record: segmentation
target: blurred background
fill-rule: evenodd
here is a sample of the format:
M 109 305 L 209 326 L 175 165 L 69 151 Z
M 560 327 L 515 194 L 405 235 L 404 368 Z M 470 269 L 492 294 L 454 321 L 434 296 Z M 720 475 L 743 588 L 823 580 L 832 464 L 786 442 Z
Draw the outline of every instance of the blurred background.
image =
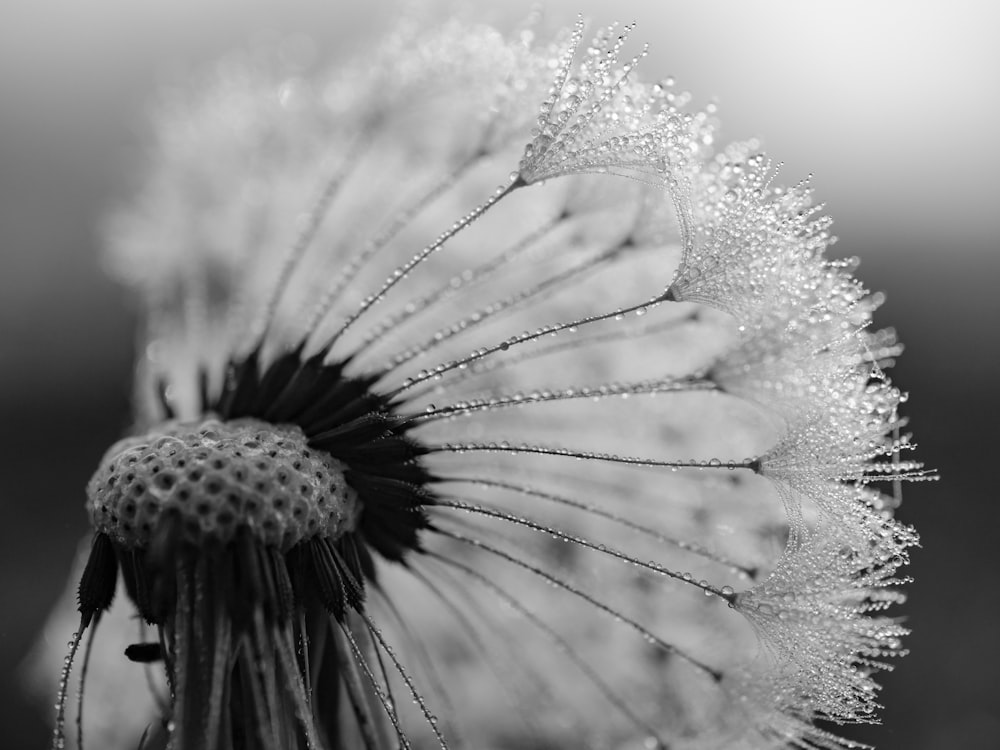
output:
M 915 579 L 906 608 L 912 653 L 884 678 L 884 726 L 852 730 L 852 736 L 887 750 L 992 750 L 1000 746 L 1000 601 L 996 589 L 998 509 L 991 453 L 1000 402 L 998 199 L 1000 104 L 999 6 L 987 0 L 677 2 L 672 0 L 550 0 L 550 17 L 570 24 L 579 10 L 597 21 L 639 21 L 634 39 L 653 48 L 642 69 L 649 78 L 671 74 L 701 102 L 718 99 L 725 141 L 759 135 L 790 183 L 810 173 L 835 222 L 838 254 L 862 256 L 861 279 L 889 295 L 876 323 L 896 326 L 908 348 L 893 377 L 912 397 L 907 408 L 923 460 L 940 470 L 943 482 L 908 487 L 901 513 L 924 537 L 910 570 Z M 101 271 L 99 225 L 104 212 L 129 194 L 142 156 L 145 106 L 157 81 L 183 79 L 185 70 L 266 30 L 309 33 L 338 56 L 360 47 L 396 12 L 387 0 L 366 0 L 361 11 L 329 2 L 260 2 L 4 0 L 0 4 L 0 510 L 0 718 L 4 748 L 45 748 L 51 708 L 28 697 L 19 678 L 19 666 L 59 591 L 84 530 L 83 489 L 102 453 L 126 425 L 134 323 L 128 301 Z

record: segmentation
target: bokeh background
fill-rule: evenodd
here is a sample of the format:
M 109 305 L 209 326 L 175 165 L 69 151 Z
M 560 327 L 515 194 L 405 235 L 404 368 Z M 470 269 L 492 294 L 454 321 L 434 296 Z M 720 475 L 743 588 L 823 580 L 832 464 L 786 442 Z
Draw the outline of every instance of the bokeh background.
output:
M 639 21 L 635 39 L 653 46 L 642 67 L 648 77 L 672 74 L 702 102 L 717 98 L 727 140 L 760 135 L 789 182 L 810 173 L 835 222 L 838 254 L 862 256 L 861 278 L 889 296 L 876 322 L 897 327 L 908 347 L 893 376 L 913 396 L 907 409 L 920 445 L 919 457 L 940 470 L 943 482 L 908 487 L 901 515 L 920 529 L 924 547 L 914 555 L 908 617 L 912 654 L 884 679 L 884 725 L 852 732 L 883 750 L 994 750 L 1000 746 L 1000 603 L 997 586 L 1000 501 L 995 485 L 1000 369 L 999 209 L 1000 57 L 1000 6 L 988 0 L 761 0 L 748 2 L 649 0 L 550 0 L 550 16 L 570 24 L 579 10 L 597 21 Z M 172 0 L 0 0 L 0 567 L 0 746 L 13 749 L 46 747 L 50 706 L 28 696 L 20 679 L 20 666 L 54 598 L 65 584 L 66 570 L 85 529 L 83 488 L 104 449 L 127 424 L 133 317 L 127 300 L 101 271 L 99 224 L 106 210 L 129 195 L 142 154 L 144 109 L 158 80 L 182 80 L 191 67 L 264 31 L 307 32 L 336 56 L 361 47 L 396 11 L 388 0 L 366 0 L 365 4 Z

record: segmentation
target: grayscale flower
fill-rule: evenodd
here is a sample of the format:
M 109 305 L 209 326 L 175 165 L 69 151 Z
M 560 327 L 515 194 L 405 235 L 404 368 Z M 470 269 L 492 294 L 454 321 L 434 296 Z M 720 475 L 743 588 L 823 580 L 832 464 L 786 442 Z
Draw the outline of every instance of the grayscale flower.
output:
M 259 49 L 221 62 L 194 91 L 167 94 L 155 116 L 152 167 L 142 188 L 111 223 L 109 257 L 116 274 L 135 291 L 144 318 L 131 433 L 109 449 L 86 489 L 94 537 L 80 564 L 76 631 L 59 680 L 54 746 L 63 747 L 76 730 L 98 747 L 200 749 L 392 747 L 835 748 L 855 746 L 818 724 L 875 721 L 878 671 L 902 651 L 905 628 L 882 611 L 901 599 L 899 570 L 918 537 L 893 517 L 900 480 L 929 478 L 918 463 L 899 459 L 910 445 L 887 369 L 901 350 L 893 332 L 868 330 L 879 301 L 852 277 L 854 265 L 825 257 L 833 238 L 806 182 L 784 189 L 755 142 L 715 151 L 717 121 L 670 80 L 643 84 L 626 49 L 631 26 L 601 28 L 588 45 L 583 21 L 549 41 L 531 27 L 508 39 L 493 29 L 454 22 L 435 30 L 404 22 L 379 48 L 336 71 Z M 69 636 L 67 606 L 48 628 Z M 82 663 L 79 702 L 73 700 L 73 662 Z

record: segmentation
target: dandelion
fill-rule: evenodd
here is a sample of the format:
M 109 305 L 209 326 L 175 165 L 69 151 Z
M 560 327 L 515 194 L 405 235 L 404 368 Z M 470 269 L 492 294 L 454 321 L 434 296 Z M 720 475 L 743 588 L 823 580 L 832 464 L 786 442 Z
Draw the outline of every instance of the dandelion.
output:
M 93 536 L 79 573 L 77 626 L 59 680 L 53 745 L 64 747 L 76 726 L 79 745 L 197 748 L 478 747 L 837 748 L 854 746 L 814 723 L 875 721 L 876 672 L 903 651 L 904 626 L 880 613 L 895 601 L 914 532 L 893 518 L 899 481 L 928 478 L 919 463 L 898 458 L 910 445 L 898 407 L 905 399 L 884 373 L 900 350 L 893 333 L 868 331 L 879 301 L 852 277 L 853 265 L 824 256 L 833 238 L 805 182 L 785 189 L 753 142 L 713 152 L 717 123 L 669 79 L 646 85 L 635 74 L 644 51 L 626 55 L 632 26 L 599 28 L 589 45 L 583 21 L 549 41 L 533 26 L 507 40 L 495 30 L 454 22 L 434 31 L 406 23 L 359 63 L 333 71 L 260 50 L 222 62 L 195 93 L 172 93 L 159 108 L 151 177 L 111 227 L 111 266 L 136 293 L 144 317 L 132 432 L 108 451 L 86 489 Z M 100 705 L 84 711 L 83 696 L 116 694 L 129 715 L 109 724 Z M 76 702 L 71 700 L 73 663 L 83 660 Z

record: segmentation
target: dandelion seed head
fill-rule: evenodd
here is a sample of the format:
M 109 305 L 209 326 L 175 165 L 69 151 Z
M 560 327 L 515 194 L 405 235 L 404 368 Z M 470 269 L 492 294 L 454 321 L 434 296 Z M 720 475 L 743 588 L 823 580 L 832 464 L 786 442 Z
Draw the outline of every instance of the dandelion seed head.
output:
M 877 707 L 874 675 L 904 650 L 905 629 L 883 612 L 898 602 L 914 531 L 893 518 L 899 495 L 883 483 L 925 478 L 899 411 L 906 399 L 885 372 L 902 350 L 893 330 L 871 330 L 881 299 L 855 280 L 856 261 L 825 258 L 835 238 L 807 179 L 789 186 L 755 141 L 719 148 L 714 104 L 699 110 L 671 77 L 646 83 L 632 25 L 589 29 L 583 21 L 551 37 L 531 27 L 508 37 L 486 26 L 407 20 L 356 61 L 326 67 L 312 54 L 258 49 L 223 60 L 194 91 L 165 94 L 154 117 L 151 176 L 109 224 L 109 266 L 136 294 L 143 316 L 132 433 L 109 450 L 87 488 L 94 539 L 78 592 L 79 624 L 71 655 L 112 604 L 137 612 L 146 628 L 131 653 L 165 678 L 156 740 L 180 750 L 214 747 L 439 746 L 476 744 L 704 748 L 848 747 L 813 721 L 871 721 Z M 65 741 L 69 689 L 59 685 L 55 745 Z M 121 671 L 95 663 L 88 680 L 105 688 Z

